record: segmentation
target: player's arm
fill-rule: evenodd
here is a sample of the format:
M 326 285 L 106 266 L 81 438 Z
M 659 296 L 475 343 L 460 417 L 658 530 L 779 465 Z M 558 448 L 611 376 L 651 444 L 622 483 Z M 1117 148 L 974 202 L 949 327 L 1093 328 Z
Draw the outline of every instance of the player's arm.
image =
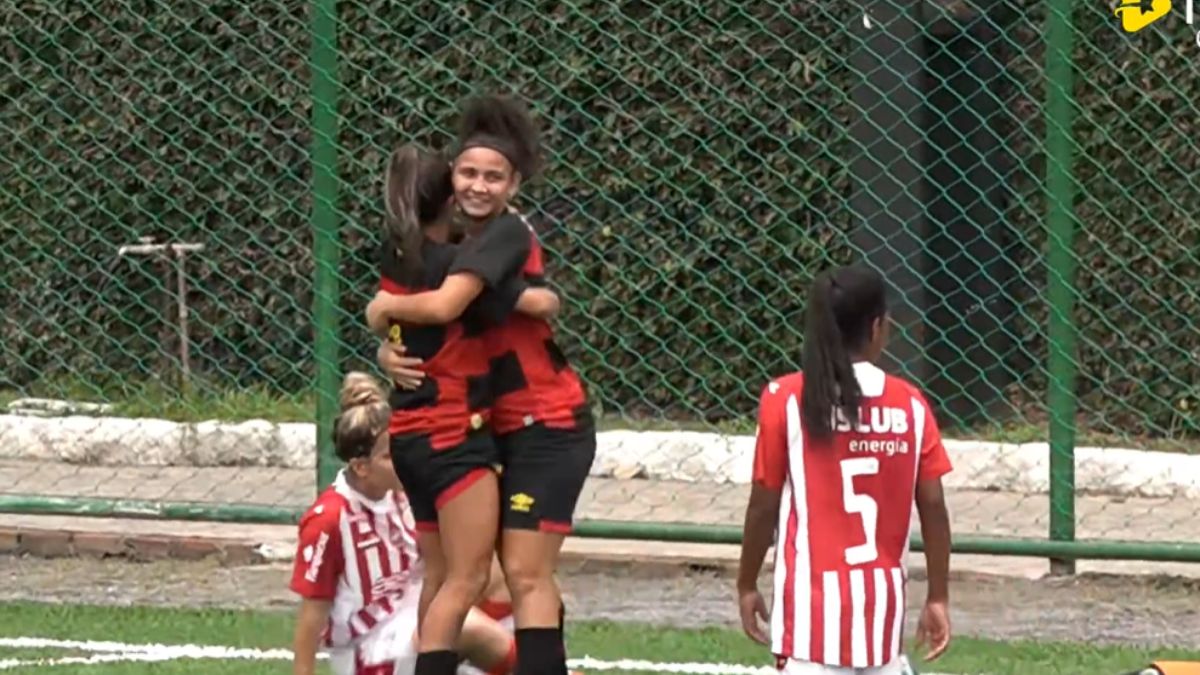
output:
M 927 403 L 921 401 L 924 412 L 923 436 L 920 450 L 915 500 L 920 522 L 927 573 L 927 597 L 919 620 L 918 638 L 930 648 L 926 660 L 935 659 L 944 652 L 950 642 L 950 628 L 948 612 L 949 596 L 949 574 L 951 530 L 941 477 L 952 469 L 934 417 Z
M 561 300 L 555 292 L 547 288 L 532 286 L 519 276 L 501 284 L 496 293 L 496 307 L 490 310 L 500 315 L 488 317 L 498 322 L 513 311 L 542 320 L 549 320 L 557 316 L 561 308 Z
M 316 657 L 336 592 L 343 566 L 337 513 L 327 508 L 323 513 L 306 515 L 301 524 L 290 589 L 303 598 L 297 616 L 293 640 L 293 675 L 311 675 L 316 672 Z
M 393 295 L 381 290 L 367 307 L 367 322 L 378 335 L 377 326 L 386 326 L 389 320 L 425 325 L 442 325 L 458 319 L 467 307 L 485 288 L 483 280 L 471 273 L 458 273 L 447 277 L 438 289 L 410 295 Z
M 449 270 L 446 278 L 438 289 L 410 295 L 397 296 L 380 292 L 368 307 L 368 323 L 376 316 L 375 323 L 392 319 L 416 324 L 441 325 L 457 319 L 486 288 L 496 288 L 507 279 L 516 277 L 529 254 L 531 246 L 530 233 L 526 225 L 516 216 L 505 214 L 495 219 L 478 238 L 462 246 Z
M 295 628 L 293 644 L 293 675 L 314 675 L 316 671 L 316 659 L 320 644 L 321 634 L 328 620 L 332 605 L 332 600 L 324 600 L 305 598 L 300 605 Z
M 420 386 L 425 374 L 419 367 L 423 360 L 419 358 L 406 356 L 406 349 L 401 341 L 393 341 L 389 339 L 381 341 L 377 349 L 376 356 L 378 364 L 397 387 L 406 390 L 413 390 Z
M 778 385 L 772 381 L 764 390 L 760 399 L 758 426 L 751 493 L 745 512 L 737 584 L 740 611 L 745 632 L 753 639 L 765 644 L 768 640 L 757 622 L 768 619 L 765 604 L 758 590 L 758 580 L 766 554 L 774 539 L 783 484 L 786 479 L 787 438 L 782 419 L 784 393 L 778 391 Z
M 948 586 L 951 531 L 941 478 L 936 478 L 931 480 L 920 480 L 917 485 L 916 494 L 916 503 L 919 515 L 928 576 L 927 602 L 948 603 L 949 595 Z

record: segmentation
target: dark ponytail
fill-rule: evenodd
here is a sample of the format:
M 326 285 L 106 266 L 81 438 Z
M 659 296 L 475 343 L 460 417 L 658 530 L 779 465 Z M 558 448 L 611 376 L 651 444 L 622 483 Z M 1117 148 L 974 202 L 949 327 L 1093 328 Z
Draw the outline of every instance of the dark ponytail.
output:
M 421 250 L 423 241 L 423 228 L 437 219 L 442 209 L 453 193 L 449 166 L 445 159 L 435 154 L 426 153 L 411 144 L 395 149 L 389 159 L 385 171 L 384 190 L 386 235 L 407 273 L 418 274 L 422 268 Z
M 851 352 L 864 348 L 870 339 L 873 323 L 887 313 L 884 283 L 878 272 L 862 266 L 853 266 L 824 271 L 814 279 L 807 306 L 802 365 L 804 376 L 801 405 L 804 428 L 815 438 L 826 438 L 831 435 L 835 410 L 840 409 L 852 426 L 857 424 L 862 394 L 851 360 Z

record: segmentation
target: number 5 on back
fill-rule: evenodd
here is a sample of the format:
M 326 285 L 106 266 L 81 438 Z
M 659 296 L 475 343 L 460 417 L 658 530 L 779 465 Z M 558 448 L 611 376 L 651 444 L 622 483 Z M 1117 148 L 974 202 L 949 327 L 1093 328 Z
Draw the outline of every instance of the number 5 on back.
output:
M 872 497 L 855 492 L 853 479 L 857 476 L 878 474 L 879 468 L 879 459 L 874 457 L 863 457 L 841 460 L 841 467 L 844 507 L 847 513 L 858 514 L 862 520 L 866 540 L 863 544 L 847 548 L 844 553 L 846 564 L 857 565 L 873 562 L 878 556 L 876 541 L 876 528 L 878 516 L 878 505 Z

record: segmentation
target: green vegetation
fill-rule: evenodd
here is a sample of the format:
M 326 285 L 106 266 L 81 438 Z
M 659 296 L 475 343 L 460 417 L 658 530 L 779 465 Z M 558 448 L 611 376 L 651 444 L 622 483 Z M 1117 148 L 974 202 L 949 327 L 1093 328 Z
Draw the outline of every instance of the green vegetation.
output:
M 264 649 L 289 648 L 292 616 L 281 612 L 254 612 L 210 609 L 198 610 L 13 603 L 0 605 L 0 637 L 29 637 L 174 645 L 191 644 Z M 1200 659 L 1200 651 L 1181 649 L 1156 650 L 1077 643 L 1018 641 L 1009 642 L 959 637 L 944 657 L 933 664 L 915 663 L 922 671 L 965 675 L 1023 675 L 1029 673 L 1054 673 L 1058 675 L 1089 675 L 1121 673 L 1137 668 L 1156 658 Z M 660 663 L 700 663 L 768 666 L 773 662 L 764 649 L 750 642 L 740 632 L 715 628 L 688 630 L 634 623 L 578 622 L 569 625 L 568 642 L 571 656 L 605 660 L 634 659 Z M 70 672 L 82 675 L 148 675 L 204 672 L 222 675 L 281 674 L 291 671 L 286 661 L 176 660 L 152 663 L 123 662 L 73 666 Z M 10 649 L 0 647 L 0 661 L 77 656 L 80 651 Z M 8 670 L 14 675 L 33 675 L 47 672 L 45 665 Z

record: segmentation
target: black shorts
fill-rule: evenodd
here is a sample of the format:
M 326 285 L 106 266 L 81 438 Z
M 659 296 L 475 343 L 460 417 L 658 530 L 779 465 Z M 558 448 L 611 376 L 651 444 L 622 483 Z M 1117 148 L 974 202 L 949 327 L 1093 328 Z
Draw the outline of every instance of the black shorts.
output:
M 575 429 L 550 428 L 538 423 L 497 438 L 503 467 L 501 489 L 502 527 L 508 529 L 520 529 L 567 533 L 571 531 L 574 511 L 593 462 L 596 450 L 596 432 L 590 415 L 580 415 Z
M 407 495 L 419 531 L 433 531 L 437 529 L 437 511 L 444 504 L 476 481 L 499 467 L 499 453 L 490 431 L 485 429 L 468 433 L 465 442 L 449 448 L 434 450 L 428 434 L 400 434 L 391 436 L 390 445 L 393 467 Z

